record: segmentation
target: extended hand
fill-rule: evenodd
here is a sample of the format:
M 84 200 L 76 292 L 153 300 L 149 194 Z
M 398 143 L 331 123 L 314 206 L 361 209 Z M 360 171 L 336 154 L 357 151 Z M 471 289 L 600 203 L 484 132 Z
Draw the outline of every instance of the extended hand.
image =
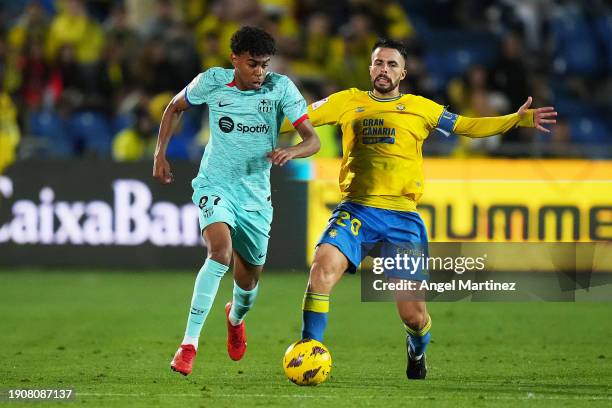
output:
M 282 166 L 295 157 L 296 155 L 291 147 L 287 148 L 279 148 L 275 149 L 267 154 L 268 159 L 273 163 L 271 164 Z
M 162 184 L 167 184 L 171 183 L 174 179 L 173 173 L 172 173 L 169 162 L 167 161 L 165 157 L 155 157 L 154 159 L 153 176 L 156 180 Z
M 551 131 L 543 127 L 544 124 L 556 124 L 556 119 L 557 113 L 553 107 L 543 107 L 541 108 L 534 109 L 534 128 L 540 131 L 549 133 Z M 530 106 L 532 102 L 532 98 L 533 97 L 529 96 L 524 104 L 519 108 L 518 113 L 521 117 L 525 115 Z

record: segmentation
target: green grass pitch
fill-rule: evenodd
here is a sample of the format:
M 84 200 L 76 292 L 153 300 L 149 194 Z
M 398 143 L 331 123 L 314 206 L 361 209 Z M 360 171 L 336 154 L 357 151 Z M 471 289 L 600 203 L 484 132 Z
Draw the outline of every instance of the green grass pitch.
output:
M 232 362 L 226 355 L 223 305 L 231 295 L 231 280 L 226 275 L 204 330 L 193 374 L 187 378 L 169 370 L 169 362 L 182 337 L 195 274 L 182 272 L 52 271 L 29 270 L 13 271 L 3 270 L 0 279 L 0 389 L 15 388 L 75 388 L 76 399 L 62 403 L 45 402 L 42 406 L 143 407 L 227 407 L 274 406 L 309 407 L 368 406 L 403 407 L 450 406 L 454 407 L 525 406 L 575 407 L 612 405 L 612 329 L 609 303 L 432 303 L 433 341 L 428 351 L 430 373 L 425 381 L 407 381 L 405 377 L 405 352 L 402 329 L 392 303 L 360 303 L 359 276 L 345 276 L 333 294 L 326 343 L 335 359 L 330 380 L 317 388 L 297 387 L 285 379 L 280 361 L 287 346 L 299 337 L 301 299 L 306 280 L 306 272 L 265 273 L 257 303 L 246 320 L 249 338 L 247 354 L 241 362 Z M 13 404 L 4 400 L 0 405 L 26 406 L 30 403 Z

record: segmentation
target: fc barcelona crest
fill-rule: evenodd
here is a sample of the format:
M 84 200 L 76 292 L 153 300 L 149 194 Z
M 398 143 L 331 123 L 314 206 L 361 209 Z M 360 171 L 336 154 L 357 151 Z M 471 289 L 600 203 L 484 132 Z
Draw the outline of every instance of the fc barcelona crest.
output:
M 272 105 L 271 101 L 266 99 L 263 99 L 259 102 L 258 109 L 259 112 L 268 113 L 272 112 Z

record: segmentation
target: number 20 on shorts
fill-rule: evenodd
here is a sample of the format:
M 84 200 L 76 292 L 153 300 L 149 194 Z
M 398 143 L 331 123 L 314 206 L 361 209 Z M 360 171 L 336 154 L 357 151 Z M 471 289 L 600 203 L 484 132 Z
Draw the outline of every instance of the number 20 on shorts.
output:
M 348 225 L 344 221 L 350 221 L 350 228 L 353 235 L 357 236 L 359 232 L 361 225 L 361 221 L 356 218 L 351 218 L 351 215 L 345 211 L 341 211 L 337 217 L 336 224 L 342 227 L 346 227 Z

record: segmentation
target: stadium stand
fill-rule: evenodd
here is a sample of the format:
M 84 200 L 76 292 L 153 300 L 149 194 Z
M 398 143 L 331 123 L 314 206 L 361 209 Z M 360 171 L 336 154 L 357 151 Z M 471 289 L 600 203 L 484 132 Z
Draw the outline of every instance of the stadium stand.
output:
M 150 140 L 156 133 L 160 117 L 155 100 L 179 91 L 199 72 L 214 65 L 228 66 L 228 35 L 242 24 L 256 24 L 270 31 L 279 41 L 279 53 L 272 68 L 292 76 L 312 101 L 346 86 L 368 87 L 367 73 L 358 68 L 368 61 L 370 46 L 379 35 L 404 40 L 410 49 L 404 91 L 418 93 L 437 101 L 462 114 L 504 114 L 516 110 L 524 97 L 531 94 L 539 106 L 554 104 L 562 119 L 549 136 L 522 129 L 486 145 L 457 142 L 457 138 L 432 137 L 425 154 L 462 156 L 557 157 L 611 158 L 612 154 L 612 76 L 612 9 L 608 2 L 551 1 L 523 2 L 518 0 L 428 1 L 386 1 L 216 0 L 116 0 L 98 1 L 76 0 L 24 0 L 0 3 L 0 70 L 3 98 L 15 106 L 19 136 L 11 136 L 5 163 L 31 156 L 60 157 L 85 155 L 118 160 L 149 160 Z M 189 114 L 169 149 L 170 158 L 197 159 L 205 145 L 206 109 L 198 109 Z M 113 146 L 113 139 L 132 127 L 145 106 L 154 124 L 138 137 L 127 137 Z M 323 150 L 334 156 L 340 152 L 338 137 L 325 139 L 337 147 Z M 481 69 L 482 79 L 474 83 L 469 76 Z M 120 154 L 123 148 L 140 154 Z

